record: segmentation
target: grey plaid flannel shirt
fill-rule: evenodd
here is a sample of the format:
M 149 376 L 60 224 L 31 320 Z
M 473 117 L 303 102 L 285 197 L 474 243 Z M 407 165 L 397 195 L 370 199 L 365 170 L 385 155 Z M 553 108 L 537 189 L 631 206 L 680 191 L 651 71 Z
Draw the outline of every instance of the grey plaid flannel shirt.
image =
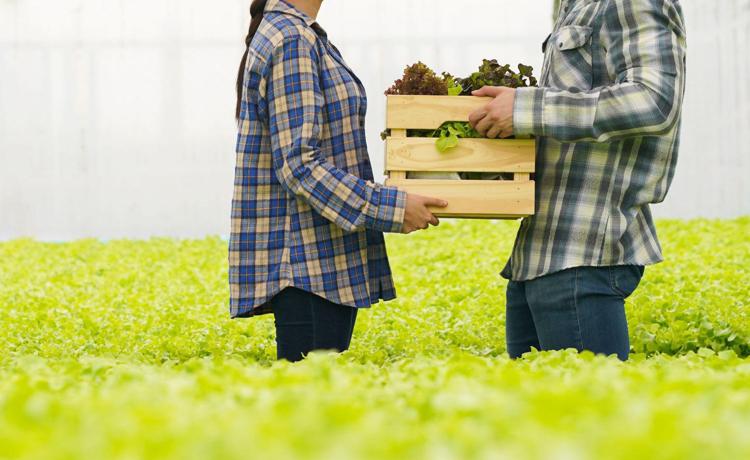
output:
M 525 281 L 569 268 L 584 266 L 647 265 L 661 262 L 662 255 L 649 205 L 663 201 L 673 178 L 677 157 L 685 76 L 686 37 L 681 6 L 678 0 L 563 0 L 553 32 L 545 43 L 545 56 L 539 88 L 518 89 L 514 110 L 515 134 L 537 136 L 536 215 L 522 221 L 513 252 L 502 276 L 517 281 Z

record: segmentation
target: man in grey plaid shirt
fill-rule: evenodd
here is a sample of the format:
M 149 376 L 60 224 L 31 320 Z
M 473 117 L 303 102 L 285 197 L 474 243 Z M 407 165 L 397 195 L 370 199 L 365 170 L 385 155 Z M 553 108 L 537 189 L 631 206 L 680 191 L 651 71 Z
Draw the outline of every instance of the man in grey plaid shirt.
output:
M 554 29 L 544 46 L 545 57 L 539 88 L 483 88 L 473 94 L 495 98 L 483 109 L 471 114 L 472 125 L 487 138 L 531 135 L 537 137 L 536 215 L 522 222 L 512 255 L 502 275 L 510 279 L 507 294 L 507 338 L 509 355 L 516 358 L 531 349 L 577 348 L 627 359 L 630 349 L 624 302 L 640 283 L 645 266 L 663 261 L 649 205 L 664 200 L 675 171 L 685 79 L 686 36 L 681 6 L 678 0 L 563 0 Z

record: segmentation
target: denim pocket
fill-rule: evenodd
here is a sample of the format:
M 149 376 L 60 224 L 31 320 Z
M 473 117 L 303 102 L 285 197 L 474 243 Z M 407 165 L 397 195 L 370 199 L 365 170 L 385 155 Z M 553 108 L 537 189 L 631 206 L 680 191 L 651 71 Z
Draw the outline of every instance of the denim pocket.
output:
M 625 266 L 614 266 L 609 268 L 610 276 L 610 283 L 613 291 L 624 298 L 628 298 L 637 288 L 643 276 L 645 270 L 643 266 L 629 265 Z

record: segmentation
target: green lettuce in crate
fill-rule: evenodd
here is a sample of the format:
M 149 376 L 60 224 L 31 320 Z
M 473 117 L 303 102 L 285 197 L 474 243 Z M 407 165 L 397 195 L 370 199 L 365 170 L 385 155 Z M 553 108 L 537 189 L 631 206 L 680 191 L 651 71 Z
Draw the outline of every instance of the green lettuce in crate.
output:
M 517 72 L 512 69 L 510 65 L 500 65 L 497 60 L 484 60 L 477 72 L 472 73 L 469 77 L 461 79 L 444 72 L 441 77 L 422 62 L 406 67 L 403 77 L 395 82 L 384 94 L 389 95 L 445 95 L 454 96 L 471 95 L 471 92 L 485 86 L 499 86 L 515 88 L 522 87 L 537 86 L 537 80 L 533 75 L 533 67 L 519 64 Z M 458 146 L 460 138 L 477 138 L 482 137 L 466 122 L 451 121 L 445 123 L 436 130 L 408 130 L 407 135 L 411 137 L 436 137 L 436 149 L 442 153 Z M 382 136 L 384 140 L 387 136 L 387 131 Z
M 457 147 L 460 138 L 476 138 L 480 137 L 478 132 L 477 132 L 466 122 L 446 122 L 441 127 L 434 131 L 430 137 L 438 137 L 436 144 L 436 148 L 442 153 L 446 152 L 451 149 Z
M 470 95 L 472 91 L 477 90 L 485 86 L 497 86 L 513 88 L 526 87 L 533 87 L 537 86 L 537 80 L 533 75 L 533 67 L 522 64 L 518 64 L 518 72 L 514 71 L 509 64 L 504 65 L 500 65 L 497 60 L 484 60 L 478 71 L 473 73 L 468 77 L 463 79 L 459 79 L 458 82 L 463 88 L 462 95 Z

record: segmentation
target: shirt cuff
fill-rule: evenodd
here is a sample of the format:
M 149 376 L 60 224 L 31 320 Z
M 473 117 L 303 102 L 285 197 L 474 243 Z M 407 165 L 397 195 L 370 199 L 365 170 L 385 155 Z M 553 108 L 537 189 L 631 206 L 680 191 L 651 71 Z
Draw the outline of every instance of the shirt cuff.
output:
M 516 91 L 513 114 L 514 135 L 517 137 L 544 136 L 543 127 L 544 99 L 545 91 L 543 88 L 518 88 Z
M 395 233 L 401 233 L 403 226 L 406 203 L 406 192 L 401 191 L 395 187 L 389 187 L 377 185 L 372 197 L 372 205 L 367 207 L 365 211 L 366 220 L 365 227 L 376 231 Z

